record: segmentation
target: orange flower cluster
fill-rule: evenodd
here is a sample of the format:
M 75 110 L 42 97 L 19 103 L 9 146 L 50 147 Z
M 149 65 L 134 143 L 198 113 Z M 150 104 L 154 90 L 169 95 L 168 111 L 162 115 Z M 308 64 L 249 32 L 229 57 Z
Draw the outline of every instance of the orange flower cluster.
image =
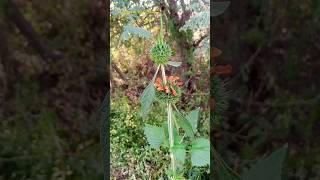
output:
M 168 77 L 167 75 L 167 84 L 165 85 L 162 81 L 162 79 L 158 77 L 156 80 L 155 86 L 156 86 L 157 91 L 163 91 L 168 94 L 170 94 L 170 91 L 173 96 L 177 96 L 178 95 L 175 89 L 174 90 L 174 86 L 179 86 L 180 88 L 183 84 L 183 82 L 182 81 L 178 81 L 179 79 L 179 77 L 175 76 L 170 76 Z

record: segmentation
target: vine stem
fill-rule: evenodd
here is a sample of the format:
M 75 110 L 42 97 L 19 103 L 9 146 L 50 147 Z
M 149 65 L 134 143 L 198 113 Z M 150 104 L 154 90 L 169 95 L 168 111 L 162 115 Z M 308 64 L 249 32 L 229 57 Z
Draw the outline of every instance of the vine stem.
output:
M 174 145 L 174 141 L 173 128 L 172 111 L 172 107 L 171 103 L 167 103 L 167 114 L 168 120 L 167 118 L 169 139 L 170 149 L 171 166 L 172 171 L 175 173 L 176 169 L 175 159 L 173 154 L 172 152 L 172 148 Z M 163 80 L 166 85 L 167 82 L 165 72 L 164 65 L 161 65 L 161 68 Z

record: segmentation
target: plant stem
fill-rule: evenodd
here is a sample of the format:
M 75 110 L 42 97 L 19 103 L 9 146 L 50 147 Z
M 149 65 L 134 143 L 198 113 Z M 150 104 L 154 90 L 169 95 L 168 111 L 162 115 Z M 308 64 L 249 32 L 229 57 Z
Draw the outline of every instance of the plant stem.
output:
M 168 120 L 167 118 L 169 139 L 170 148 L 169 149 L 171 161 L 171 168 L 174 173 L 175 173 L 176 169 L 175 159 L 173 154 L 172 152 L 172 148 L 174 145 L 174 141 L 173 128 L 172 111 L 172 107 L 171 103 L 167 103 L 167 114 Z M 161 68 L 163 80 L 165 84 L 167 83 L 165 73 L 164 65 L 161 65 Z
M 153 77 L 151 82 L 154 83 L 155 80 L 159 70 L 160 66 L 161 65 L 157 66 L 156 72 L 155 73 Z
M 171 165 L 172 171 L 175 172 L 176 168 L 175 163 L 175 159 L 171 149 L 173 148 L 174 144 L 173 130 L 172 113 L 172 108 L 170 103 L 167 104 L 168 120 L 168 125 L 169 135 L 170 149 Z
M 165 85 L 167 81 L 166 82 L 166 77 L 165 72 L 164 65 L 161 65 L 162 77 Z

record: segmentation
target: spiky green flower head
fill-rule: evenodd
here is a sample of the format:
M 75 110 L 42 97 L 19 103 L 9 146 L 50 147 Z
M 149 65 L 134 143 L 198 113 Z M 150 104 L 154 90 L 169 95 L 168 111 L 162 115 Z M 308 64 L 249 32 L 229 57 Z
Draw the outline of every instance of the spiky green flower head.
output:
M 173 54 L 171 48 L 168 44 L 164 42 L 164 32 L 163 28 L 162 15 L 160 18 L 160 30 L 159 34 L 157 38 L 156 44 L 150 49 L 150 55 L 152 60 L 158 65 L 163 65 L 167 63 L 169 59 L 172 55 Z
M 180 77 L 170 76 L 168 78 L 167 76 L 167 81 L 168 82 L 164 83 L 161 78 L 157 78 L 155 85 L 156 89 L 155 98 L 158 102 L 166 104 L 167 103 L 175 104 L 175 103 L 179 101 L 182 93 L 181 91 L 182 81 L 178 81 Z
M 150 52 L 151 58 L 157 65 L 163 65 L 167 63 L 169 59 L 172 55 L 172 51 L 169 45 L 164 42 L 158 42 L 151 48 Z

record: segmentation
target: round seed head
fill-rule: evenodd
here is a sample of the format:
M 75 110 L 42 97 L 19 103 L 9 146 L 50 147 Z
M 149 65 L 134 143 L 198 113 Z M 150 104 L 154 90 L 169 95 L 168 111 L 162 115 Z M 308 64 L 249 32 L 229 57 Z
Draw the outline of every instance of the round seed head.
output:
M 169 45 L 165 43 L 157 43 L 151 48 L 150 52 L 151 58 L 156 64 L 161 65 L 166 64 L 171 56 L 172 55 L 172 51 Z

